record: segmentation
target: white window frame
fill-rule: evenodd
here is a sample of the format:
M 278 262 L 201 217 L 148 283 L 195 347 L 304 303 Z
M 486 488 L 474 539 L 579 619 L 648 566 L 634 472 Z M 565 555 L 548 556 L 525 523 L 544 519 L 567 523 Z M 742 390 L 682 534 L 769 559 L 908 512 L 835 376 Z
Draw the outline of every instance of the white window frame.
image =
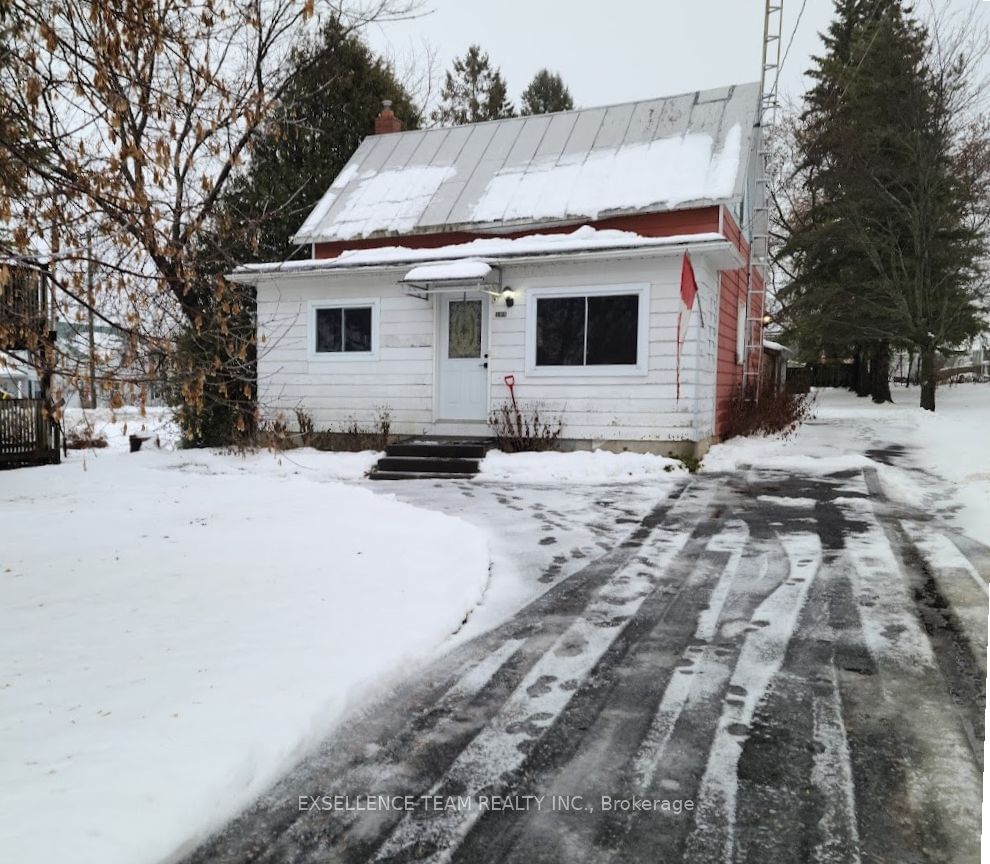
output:
M 649 371 L 650 284 L 646 283 L 605 285 L 579 285 L 568 287 L 529 288 L 526 292 L 526 372 L 528 376 L 541 377 L 591 377 L 646 376 Z M 637 294 L 639 299 L 637 327 L 637 361 L 635 365 L 544 366 L 536 364 L 536 349 L 537 329 L 536 324 L 537 300 L 542 298 L 590 297 Z
M 307 309 L 306 335 L 307 343 L 307 356 L 310 362 L 356 362 L 373 361 L 379 359 L 380 298 L 350 298 L 346 299 L 328 299 L 309 301 Z M 316 311 L 322 309 L 355 308 L 371 308 L 371 351 L 358 351 L 316 352 Z

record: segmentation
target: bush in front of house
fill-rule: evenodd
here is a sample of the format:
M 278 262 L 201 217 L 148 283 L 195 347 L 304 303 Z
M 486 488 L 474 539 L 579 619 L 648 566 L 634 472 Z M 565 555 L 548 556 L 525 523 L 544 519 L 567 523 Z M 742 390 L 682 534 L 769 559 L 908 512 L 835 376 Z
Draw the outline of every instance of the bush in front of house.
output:
M 562 421 L 560 416 L 547 415 L 539 404 L 518 406 L 507 400 L 493 410 L 489 418 L 489 424 L 495 437 L 498 449 L 504 452 L 545 451 L 557 449 L 560 436 L 562 432 Z
M 325 430 L 317 430 L 311 415 L 303 407 L 295 410 L 297 434 L 290 433 L 284 421 L 271 430 L 272 434 L 268 441 L 262 442 L 263 446 L 275 446 L 277 450 L 297 446 L 306 446 L 325 451 L 342 452 L 382 451 L 392 442 L 391 427 L 391 410 L 386 406 L 377 408 L 375 418 L 370 422 L 363 422 L 353 418 L 337 428 L 331 427 Z
M 785 437 L 792 435 L 804 420 L 810 417 L 815 397 L 810 393 L 800 394 L 768 387 L 762 390 L 758 399 L 749 398 L 739 389 L 731 400 L 727 425 L 723 434 L 723 440 L 733 437 L 759 435 L 778 435 Z

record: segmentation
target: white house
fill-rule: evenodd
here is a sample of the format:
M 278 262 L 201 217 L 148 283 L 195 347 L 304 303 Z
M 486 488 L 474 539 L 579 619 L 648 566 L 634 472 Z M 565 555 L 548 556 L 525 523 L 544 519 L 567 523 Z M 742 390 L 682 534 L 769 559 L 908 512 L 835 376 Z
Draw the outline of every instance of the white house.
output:
M 563 438 L 575 446 L 700 453 L 719 435 L 730 398 L 742 382 L 744 363 L 761 355 L 762 282 L 749 263 L 748 229 L 756 193 L 759 85 L 748 84 L 633 103 L 405 133 L 387 105 L 364 141 L 293 239 L 312 248 L 309 260 L 243 266 L 229 278 L 256 286 L 259 324 L 259 400 L 268 413 L 305 408 L 319 428 L 371 419 L 378 408 L 389 408 L 395 433 L 411 436 L 487 437 L 489 413 L 513 392 L 520 405 L 537 403 L 563 420 Z

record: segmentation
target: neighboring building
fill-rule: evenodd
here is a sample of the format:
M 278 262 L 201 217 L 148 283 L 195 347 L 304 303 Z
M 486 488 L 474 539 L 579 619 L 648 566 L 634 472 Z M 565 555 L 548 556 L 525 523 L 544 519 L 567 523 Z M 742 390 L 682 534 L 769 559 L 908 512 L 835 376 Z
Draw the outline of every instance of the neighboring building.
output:
M 766 389 L 775 390 L 781 390 L 786 386 L 788 363 L 797 354 L 793 349 L 764 337 L 763 342 L 763 359 L 761 381 L 761 386 Z
M 34 368 L 25 364 L 14 355 L 0 350 L 0 399 L 25 398 L 41 398 L 42 394 L 41 381 Z
M 377 408 L 388 406 L 394 433 L 421 436 L 487 436 L 490 412 L 510 395 L 506 380 L 513 381 L 516 399 L 562 417 L 564 438 L 575 446 L 701 453 L 724 429 L 728 404 L 743 381 L 744 361 L 758 365 L 762 354 L 762 282 L 749 265 L 748 228 L 758 207 L 759 84 L 749 84 L 646 101 L 455 127 L 404 132 L 387 105 L 375 124 L 378 133 L 363 142 L 293 239 L 312 248 L 310 260 L 242 266 L 229 278 L 256 286 L 259 324 L 258 397 L 266 413 L 307 409 L 319 428 L 372 418 Z
M 59 462 L 59 431 L 49 394 L 51 373 L 46 371 L 46 355 L 54 337 L 49 328 L 48 307 L 48 272 L 42 264 L 32 259 L 0 253 L 0 469 Z

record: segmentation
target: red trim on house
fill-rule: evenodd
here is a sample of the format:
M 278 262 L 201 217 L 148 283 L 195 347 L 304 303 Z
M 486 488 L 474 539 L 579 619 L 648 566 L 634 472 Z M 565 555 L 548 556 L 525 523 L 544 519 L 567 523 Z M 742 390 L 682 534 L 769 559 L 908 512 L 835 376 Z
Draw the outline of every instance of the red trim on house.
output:
M 717 340 L 716 398 L 715 434 L 720 437 L 724 434 L 728 422 L 731 400 L 743 383 L 743 364 L 738 362 L 737 345 L 739 303 L 748 303 L 748 266 L 735 270 L 721 272 L 719 292 L 719 328 Z M 723 207 L 723 233 L 739 250 L 748 265 L 750 249 L 734 216 L 727 208 Z M 750 317 L 759 318 L 763 315 L 762 301 L 756 299 L 756 308 L 749 310 Z M 754 271 L 753 276 L 758 288 L 763 286 L 759 274 Z
M 660 213 L 615 217 L 592 221 L 538 228 L 531 227 L 507 233 L 453 232 L 418 234 L 318 243 L 314 244 L 313 257 L 320 259 L 336 257 L 346 250 L 402 246 L 408 248 L 432 248 L 463 243 L 482 238 L 515 238 L 537 234 L 555 234 L 568 233 L 585 224 L 600 230 L 613 229 L 633 232 L 645 237 L 659 237 L 719 232 L 719 206 L 708 207 Z

